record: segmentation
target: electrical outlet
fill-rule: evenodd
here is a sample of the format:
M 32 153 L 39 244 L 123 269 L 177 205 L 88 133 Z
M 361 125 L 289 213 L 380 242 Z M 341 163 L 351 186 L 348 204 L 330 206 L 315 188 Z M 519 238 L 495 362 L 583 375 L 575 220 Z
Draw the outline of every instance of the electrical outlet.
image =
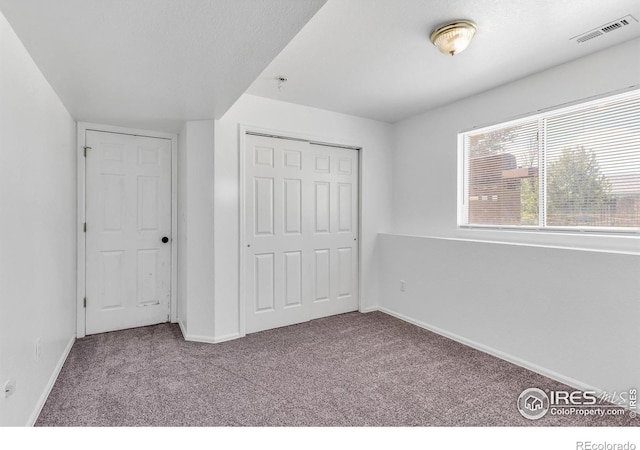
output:
M 4 393 L 4 397 L 7 398 L 14 394 L 16 389 L 16 381 L 11 379 L 5 382 L 3 388 Z
M 404 280 L 400 280 L 400 290 L 401 292 L 405 292 L 406 284 Z
M 39 337 L 35 342 L 35 351 L 34 358 L 35 356 L 35 361 L 39 361 L 41 354 L 41 341 Z

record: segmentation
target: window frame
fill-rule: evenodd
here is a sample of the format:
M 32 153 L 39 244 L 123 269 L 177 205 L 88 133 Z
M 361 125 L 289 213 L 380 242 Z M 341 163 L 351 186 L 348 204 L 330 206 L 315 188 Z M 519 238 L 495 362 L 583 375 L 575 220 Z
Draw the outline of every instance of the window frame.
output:
M 546 177 L 547 166 L 545 160 L 545 154 L 546 128 L 545 119 L 558 115 L 574 112 L 604 103 L 631 98 L 637 98 L 640 102 L 640 87 L 634 86 L 629 88 L 543 109 L 506 120 L 464 130 L 457 133 L 457 229 L 462 231 L 481 230 L 532 233 L 537 234 L 564 234 L 610 236 L 640 236 L 640 227 L 556 226 L 546 226 L 546 201 L 547 191 L 544 185 Z M 465 176 L 468 162 L 465 153 L 465 138 L 469 134 L 485 133 L 536 121 L 538 121 L 539 136 L 538 141 L 538 157 L 540 174 L 538 178 L 538 192 L 544 193 L 538 197 L 539 225 L 502 225 L 480 224 L 465 224 L 469 214 L 468 192 L 469 188 L 469 180 Z

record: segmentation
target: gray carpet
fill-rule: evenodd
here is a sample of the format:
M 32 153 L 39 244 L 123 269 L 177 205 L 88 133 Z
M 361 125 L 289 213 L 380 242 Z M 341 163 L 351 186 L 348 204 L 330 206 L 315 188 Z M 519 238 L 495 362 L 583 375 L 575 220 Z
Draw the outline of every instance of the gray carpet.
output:
M 638 420 L 624 417 L 561 417 L 549 415 L 535 422 L 522 418 L 516 408 L 516 399 L 524 388 L 569 389 L 561 384 L 382 313 L 349 313 L 289 327 L 253 334 L 243 339 L 212 345 L 184 341 L 178 326 L 166 324 L 97 335 L 77 340 L 37 421 L 37 426 L 638 426 Z

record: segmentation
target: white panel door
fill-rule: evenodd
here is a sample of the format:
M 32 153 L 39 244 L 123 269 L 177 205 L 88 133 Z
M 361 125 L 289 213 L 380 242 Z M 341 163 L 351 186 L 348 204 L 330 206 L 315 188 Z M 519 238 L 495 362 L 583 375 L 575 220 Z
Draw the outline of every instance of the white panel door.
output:
M 246 231 L 245 267 L 246 329 L 247 333 L 303 322 L 314 318 L 356 310 L 358 306 L 358 244 L 357 240 L 358 220 L 358 151 L 315 145 L 300 141 L 247 135 L 245 162 L 246 169 L 245 202 Z
M 311 227 L 305 235 L 306 249 L 312 254 L 311 265 L 311 319 L 358 310 L 358 302 L 358 151 L 314 144 L 310 144 L 310 176 L 309 186 L 312 198 L 307 207 L 307 212 L 311 217 Z
M 86 161 L 86 334 L 91 334 L 165 322 L 169 319 L 170 297 L 171 251 L 171 140 L 96 131 L 86 131 L 87 156 Z

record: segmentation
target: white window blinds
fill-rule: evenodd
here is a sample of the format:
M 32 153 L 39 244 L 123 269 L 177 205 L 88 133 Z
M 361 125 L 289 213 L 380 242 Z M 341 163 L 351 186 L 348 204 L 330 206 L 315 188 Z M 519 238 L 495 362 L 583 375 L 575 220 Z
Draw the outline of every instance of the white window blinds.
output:
M 463 161 L 462 226 L 472 226 L 542 228 L 596 231 L 640 231 L 640 90 L 536 115 L 529 118 L 469 132 L 463 134 Z
M 467 223 L 483 225 L 537 225 L 539 218 L 538 178 L 539 156 L 538 121 L 529 121 L 465 136 L 465 148 L 466 174 L 468 194 Z

